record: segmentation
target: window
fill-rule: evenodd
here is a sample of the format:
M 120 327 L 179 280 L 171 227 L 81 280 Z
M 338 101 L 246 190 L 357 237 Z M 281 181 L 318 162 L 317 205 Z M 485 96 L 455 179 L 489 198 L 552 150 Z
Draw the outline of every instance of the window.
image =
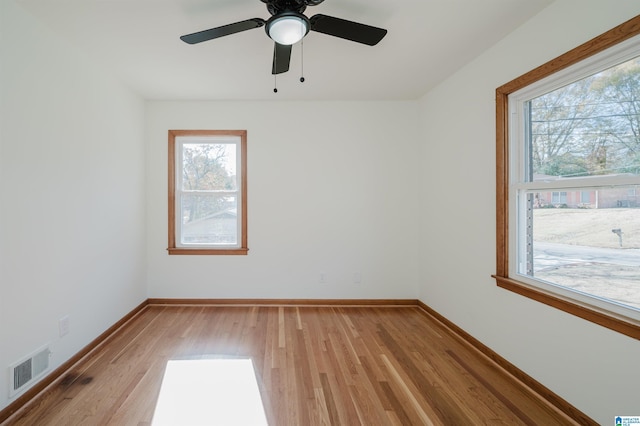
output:
M 169 132 L 169 199 L 168 204 L 169 228 L 169 254 L 231 254 L 242 255 L 247 253 L 247 210 L 246 131 L 173 130 Z
M 580 194 L 580 203 L 582 206 L 586 206 L 590 205 L 591 201 L 591 191 L 587 191 L 581 191 Z
M 497 269 L 495 277 L 499 286 L 638 339 L 640 335 L 640 211 L 634 196 L 640 185 L 640 21 L 639 16 L 497 89 Z
M 557 191 L 552 193 L 552 204 L 556 205 L 561 204 L 559 205 L 566 204 L 567 202 L 567 192 L 561 191 L 563 192 L 557 192 Z

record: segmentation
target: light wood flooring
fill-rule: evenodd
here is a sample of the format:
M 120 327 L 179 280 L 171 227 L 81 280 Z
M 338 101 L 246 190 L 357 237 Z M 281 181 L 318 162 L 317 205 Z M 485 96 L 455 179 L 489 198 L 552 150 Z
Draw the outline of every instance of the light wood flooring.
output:
M 497 425 L 554 425 L 577 424 L 550 406 L 488 359 L 459 339 L 440 323 L 416 306 L 393 307 L 246 306 L 148 306 L 103 345 L 70 371 L 41 398 L 6 421 L 10 425 L 150 425 L 168 360 L 216 357 L 247 357 L 252 359 L 268 425 Z

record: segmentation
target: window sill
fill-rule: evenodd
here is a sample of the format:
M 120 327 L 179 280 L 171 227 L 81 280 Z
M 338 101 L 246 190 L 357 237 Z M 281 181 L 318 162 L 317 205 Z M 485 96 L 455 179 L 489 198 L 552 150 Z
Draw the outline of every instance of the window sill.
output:
M 635 339 L 640 340 L 640 323 L 635 322 L 631 322 L 631 320 L 615 317 L 609 312 L 603 312 L 595 308 L 566 299 L 559 296 L 550 294 L 510 278 L 496 275 L 493 275 L 497 282 L 497 286 L 545 304 L 594 323 L 618 332 Z
M 191 248 L 182 248 L 171 247 L 167 249 L 169 255 L 247 255 L 249 248 L 224 249 L 213 249 Z

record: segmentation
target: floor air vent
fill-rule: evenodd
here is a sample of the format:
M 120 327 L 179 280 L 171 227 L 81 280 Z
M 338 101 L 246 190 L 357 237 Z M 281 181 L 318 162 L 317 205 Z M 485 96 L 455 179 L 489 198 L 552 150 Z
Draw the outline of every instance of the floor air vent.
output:
M 11 379 L 10 388 L 10 397 L 17 394 L 41 377 L 49 368 L 49 364 L 50 350 L 48 345 L 39 349 L 20 361 L 10 366 Z

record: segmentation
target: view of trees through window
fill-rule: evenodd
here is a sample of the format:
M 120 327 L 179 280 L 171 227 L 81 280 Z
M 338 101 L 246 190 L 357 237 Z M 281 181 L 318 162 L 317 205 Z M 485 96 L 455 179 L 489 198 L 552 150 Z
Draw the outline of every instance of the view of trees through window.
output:
M 547 176 L 575 177 L 616 173 L 630 173 L 638 175 L 640 171 L 640 57 L 632 60 L 539 97 L 530 101 L 532 152 L 531 158 L 535 179 L 541 179 Z
M 182 143 L 182 194 L 181 201 L 182 225 L 182 243 L 237 244 L 237 194 L 238 186 L 236 170 L 236 144 L 224 143 Z
M 524 218 L 527 243 L 520 245 L 526 253 L 520 255 L 519 272 L 530 277 L 636 309 L 640 308 L 640 179 L 640 58 L 636 58 L 525 102 L 525 182 L 531 183 L 523 194 L 519 218 Z M 606 180 L 622 178 L 627 180 Z

